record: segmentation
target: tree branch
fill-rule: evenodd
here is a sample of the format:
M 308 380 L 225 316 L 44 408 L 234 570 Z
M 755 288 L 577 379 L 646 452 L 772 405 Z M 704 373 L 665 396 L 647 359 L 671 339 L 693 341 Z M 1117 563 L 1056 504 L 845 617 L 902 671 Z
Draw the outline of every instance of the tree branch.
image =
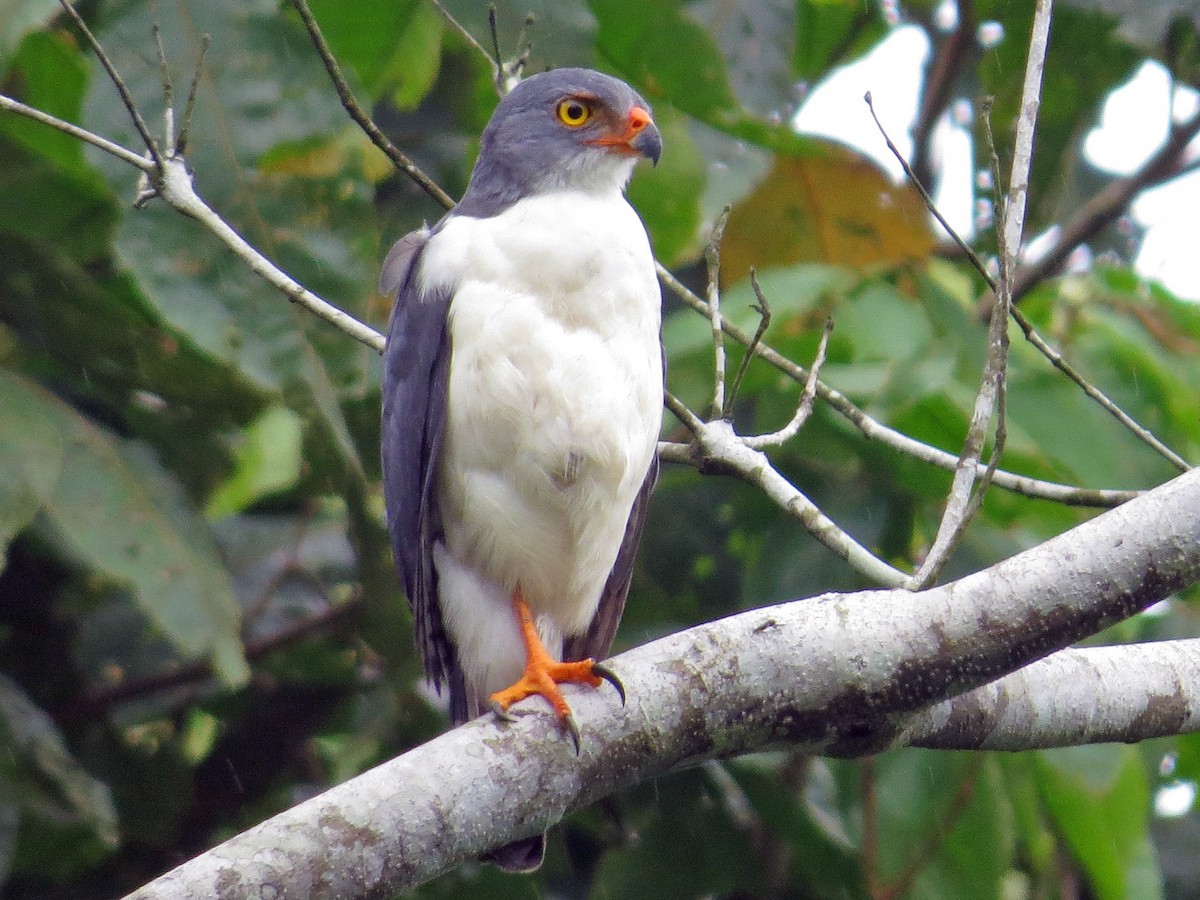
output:
M 816 384 L 816 394 L 849 421 L 868 439 L 877 441 L 928 464 L 953 472 L 959 459 L 956 455 L 918 441 L 875 420 L 840 392 L 818 380 Z M 1044 481 L 997 469 L 992 482 L 1002 488 L 1020 494 L 1070 505 L 1104 507 L 1113 507 L 1136 497 L 1141 492 L 1103 489 L 1090 489 Z M 753 353 L 800 384 L 805 384 L 809 374 L 808 370 L 789 359 L 761 340 L 757 341 L 726 318 L 722 317 L 722 328 L 727 335 L 742 344 L 753 348 Z M 707 316 L 707 303 L 658 262 L 656 268 L 660 281 L 692 309 Z
M 1200 472 L 1190 472 L 1115 510 L 980 573 L 924 592 L 872 591 L 823 597 L 753 611 L 699 626 L 629 651 L 610 662 L 629 690 L 624 708 L 606 691 L 578 691 L 571 699 L 586 736 L 578 757 L 546 710 L 527 700 L 513 725 L 484 716 L 241 834 L 129 895 L 132 900 L 259 896 L 266 888 L 285 896 L 383 898 L 411 888 L 506 841 L 546 829 L 566 813 L 626 786 L 676 769 L 786 741 L 814 753 L 854 756 L 903 743 L 910 733 L 929 744 L 968 732 L 952 703 L 943 722 L 935 710 L 904 723 L 913 712 L 1006 675 L 1200 580 Z M 1195 728 L 1200 681 L 1181 677 L 1155 685 L 1139 738 Z M 1046 702 L 1056 702 L 1064 684 L 1048 676 Z M 1064 736 L 1072 743 L 1109 733 L 1102 728 Z M 1093 650 L 1070 654 L 1068 665 L 1092 659 Z M 1107 649 L 1107 654 L 1138 654 L 1142 648 Z M 1041 746 L 1052 730 L 1037 734 Z M 1007 713 L 994 703 L 999 721 Z
M 1162 147 L 1136 172 L 1115 180 L 1081 206 L 1073 217 L 1066 222 L 1050 249 L 1036 260 L 1021 267 L 1014 278 L 1014 301 L 1018 301 L 1043 280 L 1059 271 L 1075 249 L 1090 240 L 1127 210 L 1136 195 L 1144 189 L 1162 183 L 1182 173 L 1181 162 L 1189 144 L 1200 132 L 1200 111 L 1174 129 Z M 984 304 L 992 302 L 989 296 L 983 300 Z
M 362 109 L 341 72 L 340 68 L 314 18 L 306 0 L 290 0 L 297 11 L 331 80 L 343 106 L 351 118 L 367 136 L 377 148 L 381 150 L 398 169 L 402 171 L 445 209 L 451 209 L 455 204 L 452 198 L 387 138 L 368 113 Z
M 949 496 L 932 546 L 909 586 L 921 590 L 935 581 L 982 503 L 982 498 L 994 476 L 1003 447 L 1005 432 L 1005 392 L 1009 344 L 1007 330 L 1012 294 L 1012 275 L 1021 246 L 1036 124 L 1051 17 L 1051 0 L 1039 0 L 1036 8 L 1024 80 L 1009 187 L 1001 209 L 999 231 L 1000 275 L 997 299 L 990 316 L 985 365 L 963 449 L 956 466 Z M 995 444 L 982 478 L 978 475 L 989 426 L 996 417 Z
M 990 684 L 941 703 L 914 716 L 904 730 L 902 742 L 934 749 L 997 750 L 1013 751 L 1105 742 L 1135 742 L 1157 737 L 1200 731 L 1200 639 L 1189 639 L 1061 651 Z

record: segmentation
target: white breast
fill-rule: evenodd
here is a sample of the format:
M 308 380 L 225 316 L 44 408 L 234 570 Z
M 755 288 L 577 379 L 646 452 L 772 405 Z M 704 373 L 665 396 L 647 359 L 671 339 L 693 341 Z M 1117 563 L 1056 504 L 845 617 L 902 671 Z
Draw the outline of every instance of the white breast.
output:
M 660 296 L 645 228 L 621 195 L 616 191 L 602 195 L 561 192 L 522 201 L 491 219 L 452 218 L 425 248 L 420 278 L 424 284 L 456 284 L 450 311 L 452 349 L 447 430 L 440 471 L 439 498 L 446 544 L 438 553 L 442 610 L 469 678 L 484 690 L 497 690 L 519 676 L 523 658 L 509 607 L 510 592 L 519 583 L 551 645 L 588 627 L 622 540 L 630 509 L 652 459 L 661 419 Z

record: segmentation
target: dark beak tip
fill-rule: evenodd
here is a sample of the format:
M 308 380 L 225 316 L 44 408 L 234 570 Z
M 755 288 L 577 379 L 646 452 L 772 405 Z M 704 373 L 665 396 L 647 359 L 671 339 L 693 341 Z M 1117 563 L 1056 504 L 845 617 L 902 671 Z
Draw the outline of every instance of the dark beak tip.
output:
M 649 160 L 656 167 L 662 151 L 662 137 L 656 126 L 651 123 L 632 141 L 632 147 Z

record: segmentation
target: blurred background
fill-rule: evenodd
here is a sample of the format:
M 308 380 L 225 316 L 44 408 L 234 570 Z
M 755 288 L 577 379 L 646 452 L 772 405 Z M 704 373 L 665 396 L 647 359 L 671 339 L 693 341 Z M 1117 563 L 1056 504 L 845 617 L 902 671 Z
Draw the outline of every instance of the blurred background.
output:
M 54 130 L 0 112 L 0 897 L 114 898 L 230 835 L 432 737 L 445 727 L 444 705 L 422 685 L 407 607 L 391 564 L 379 491 L 377 355 L 288 303 L 199 227 L 158 201 L 135 211 L 136 171 Z M 826 316 L 837 321 L 822 378 L 884 424 L 957 454 L 984 362 L 983 281 L 934 224 L 872 123 L 862 92 L 954 223 L 991 265 L 996 181 L 979 114 L 986 96 L 1005 178 L 1026 56 L 1033 3 L 995 0 L 897 3 L 856 0 L 501 0 L 497 13 L 500 50 L 515 57 L 529 12 L 530 70 L 589 65 L 629 79 L 651 102 L 667 148 L 658 169 L 640 168 L 629 190 L 663 263 L 699 289 L 707 230 L 725 204 L 733 206 L 721 253 L 725 315 L 750 331 L 758 322 L 746 273 L 755 266 L 774 314 L 765 340 L 801 365 L 811 361 Z M 1181 898 L 1200 896 L 1199 739 L 1003 755 L 903 750 L 860 762 L 809 758 L 784 748 L 663 777 L 572 815 L 552 833 L 547 866 L 531 879 L 469 864 L 423 888 L 418 897 Z M 1022 311 L 1078 369 L 1186 459 L 1200 460 L 1197 154 L 1156 155 L 1171 135 L 1199 132 L 1200 18 L 1195 2 L 1087 1 L 1056 4 L 1033 167 L 1025 258 L 1063 260 L 1021 298 Z M 199 193 L 253 244 L 318 295 L 381 329 L 391 302 L 374 290 L 379 264 L 393 240 L 444 211 L 385 160 L 347 118 L 293 8 L 271 0 L 91 0 L 78 6 L 119 68 L 153 131 L 161 131 L 163 92 L 151 25 L 158 23 L 178 100 L 184 98 L 205 32 L 211 34 L 187 149 Z M 750 486 L 676 466 L 663 470 L 616 651 L 741 609 L 869 584 Z M 460 195 L 496 96 L 487 61 L 425 0 L 311 0 L 313 10 L 355 90 L 393 140 L 453 196 Z M 820 401 L 803 432 L 772 457 L 779 469 L 857 539 L 902 568 L 919 561 L 934 536 L 950 476 L 866 438 Z M 1152 488 L 1175 472 L 1050 367 L 1014 330 L 1005 469 L 1095 488 Z M 0 7 L 0 69 L 4 93 L 140 151 L 118 94 L 55 2 L 12 0 Z M 976 570 L 1067 529 L 1095 513 L 992 490 L 943 579 Z M 701 412 L 712 393 L 709 323 L 665 296 L 669 389 Z M 742 433 L 776 430 L 790 418 L 800 388 L 763 363 L 749 365 L 734 419 Z M 1200 634 L 1192 590 L 1100 636 L 1121 641 Z M 484 46 L 492 46 L 483 2 L 446 0 L 446 7 Z M 663 434 L 685 439 L 670 415 Z

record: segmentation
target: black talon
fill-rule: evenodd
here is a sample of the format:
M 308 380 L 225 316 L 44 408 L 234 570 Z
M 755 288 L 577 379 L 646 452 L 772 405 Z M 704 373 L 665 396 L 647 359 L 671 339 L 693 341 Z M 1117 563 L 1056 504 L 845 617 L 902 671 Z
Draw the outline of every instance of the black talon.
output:
M 593 664 L 592 670 L 595 675 L 610 683 L 617 691 L 619 695 L 623 706 L 626 705 L 626 694 L 622 683 L 618 677 L 608 668 L 600 664 Z
M 507 723 L 512 723 L 517 721 L 517 717 L 503 708 L 496 701 L 492 701 L 490 705 L 492 711 L 498 719 Z
M 567 728 L 571 736 L 577 757 L 581 752 L 581 732 L 572 715 L 569 713 L 560 720 Z

